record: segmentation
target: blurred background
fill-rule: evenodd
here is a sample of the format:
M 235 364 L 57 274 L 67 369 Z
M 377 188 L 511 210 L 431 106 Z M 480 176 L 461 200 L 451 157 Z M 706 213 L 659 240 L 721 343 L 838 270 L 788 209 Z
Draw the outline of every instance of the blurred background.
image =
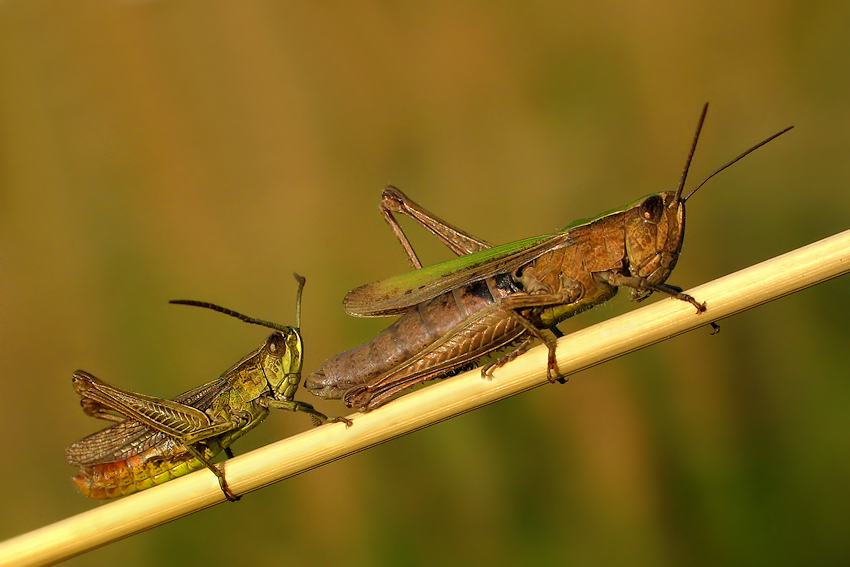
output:
M 692 184 L 750 145 L 792 123 L 797 128 L 717 177 L 691 201 L 684 252 L 670 282 L 687 289 L 850 227 L 850 34 L 850 6 L 846 2 L 578 3 L 387 2 L 5 1 L 0 6 L 0 431 L 4 431 L 1 540 L 100 505 L 77 494 L 62 455 L 67 444 L 102 427 L 81 412 L 69 378 L 77 367 L 130 390 L 169 398 L 217 376 L 263 340 L 268 331 L 210 312 L 166 304 L 175 297 L 205 300 L 285 324 L 294 321 L 294 270 L 308 277 L 304 299 L 305 375 L 328 357 L 368 339 L 390 321 L 354 319 L 341 310 L 341 298 L 352 287 L 409 269 L 403 252 L 377 211 L 380 190 L 390 182 L 448 221 L 496 244 L 540 234 L 677 184 L 702 103 L 712 103 L 691 173 Z M 76 558 L 71 565 L 283 564 L 380 565 L 553 564 L 712 565 L 791 564 L 846 565 L 850 559 L 850 414 L 848 280 L 846 276 L 724 321 L 717 337 L 702 329 L 576 375 L 566 386 L 543 387 L 250 494 L 239 503 L 217 506 Z M 307 418 L 279 412 L 235 446 L 237 454 L 309 428 Z M 566 332 L 635 308 L 625 295 L 562 326 Z M 428 264 L 451 256 L 435 239 L 411 227 L 414 244 Z M 317 401 L 328 414 L 347 413 L 341 403 Z

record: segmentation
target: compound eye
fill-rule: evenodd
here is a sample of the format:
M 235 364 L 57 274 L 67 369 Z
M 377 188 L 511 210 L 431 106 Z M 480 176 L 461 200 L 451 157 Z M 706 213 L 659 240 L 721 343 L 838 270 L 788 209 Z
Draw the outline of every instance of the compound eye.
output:
M 663 213 L 664 204 L 662 198 L 658 195 L 654 195 L 645 199 L 640 206 L 640 213 L 641 217 L 645 222 L 656 223 L 660 220 Z
M 279 331 L 274 331 L 266 340 L 266 348 L 269 353 L 273 354 L 277 354 L 279 350 L 285 350 L 285 336 Z

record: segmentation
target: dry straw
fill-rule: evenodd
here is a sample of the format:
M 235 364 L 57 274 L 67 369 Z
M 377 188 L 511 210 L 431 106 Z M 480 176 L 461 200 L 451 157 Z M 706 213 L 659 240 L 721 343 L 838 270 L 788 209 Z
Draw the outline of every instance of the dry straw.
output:
M 484 380 L 477 369 L 427 387 L 399 399 L 371 413 L 352 415 L 354 425 L 330 424 L 291 437 L 227 461 L 224 466 L 230 487 L 241 495 L 394 438 L 546 383 L 546 350 L 540 346 L 498 370 L 492 380 Z M 565 337 L 558 341 L 558 366 L 567 375 L 830 279 L 850 271 L 850 230 L 687 291 L 708 306 L 707 312 L 698 315 L 688 303 L 665 299 Z M 203 470 L 152 489 L 104 505 L 0 544 L 0 565 L 40 565 L 59 561 L 224 501 L 216 477 Z

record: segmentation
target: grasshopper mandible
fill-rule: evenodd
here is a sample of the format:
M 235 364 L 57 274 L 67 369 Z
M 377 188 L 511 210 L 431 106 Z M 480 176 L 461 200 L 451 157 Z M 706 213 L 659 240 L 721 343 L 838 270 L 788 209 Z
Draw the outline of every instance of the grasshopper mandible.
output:
M 85 414 L 117 423 L 72 444 L 66 451 L 66 462 L 81 469 L 73 479 L 81 493 L 92 498 L 111 498 L 139 491 L 206 467 L 216 475 L 225 497 L 233 502 L 239 498 L 228 487 L 224 474 L 210 461 L 224 451 L 228 458 L 233 456 L 230 445 L 265 419 L 271 409 L 282 409 L 309 414 L 317 425 L 329 421 L 342 421 L 350 425 L 346 418 L 329 418 L 306 403 L 293 400 L 300 381 L 303 347 L 299 329 L 301 296 L 305 280 L 296 274 L 299 283 L 296 299 L 296 327 L 289 327 L 249 317 L 216 305 L 188 300 L 171 301 L 208 308 L 275 330 L 260 346 L 214 380 L 169 400 L 136 393 L 114 387 L 83 371 L 76 371 L 73 376 L 73 387 L 80 397 Z
M 331 358 L 305 379 L 305 387 L 321 398 L 342 399 L 349 406 L 364 412 L 380 406 L 397 394 L 427 380 L 446 377 L 475 363 L 478 359 L 514 344 L 516 348 L 482 368 L 483 377 L 529 348 L 536 338 L 548 347 L 548 380 L 562 381 L 555 362 L 555 338 L 561 336 L 557 323 L 612 298 L 622 286 L 631 290 L 632 299 L 640 301 L 657 291 L 691 304 L 701 313 L 707 307 L 679 288 L 665 283 L 678 260 L 684 235 L 685 201 L 713 176 L 786 131 L 789 127 L 753 146 L 705 178 L 685 197 L 682 193 L 708 107 L 704 105 L 677 190 L 648 195 L 623 208 L 573 222 L 557 233 L 529 238 L 495 247 L 437 218 L 392 186 L 384 190 L 380 209 L 417 270 L 356 288 L 344 297 L 344 309 L 353 316 L 373 317 L 403 314 L 395 323 L 366 343 Z M 424 268 L 392 213 L 406 214 L 431 232 L 460 257 Z

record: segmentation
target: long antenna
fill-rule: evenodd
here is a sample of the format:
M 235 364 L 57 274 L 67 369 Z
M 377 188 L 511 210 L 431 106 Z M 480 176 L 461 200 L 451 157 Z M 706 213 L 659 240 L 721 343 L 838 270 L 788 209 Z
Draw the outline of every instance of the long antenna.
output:
M 295 328 L 300 330 L 301 320 L 301 303 L 302 293 L 304 286 L 306 282 L 306 278 L 296 273 L 293 273 L 294 276 L 299 285 L 296 294 Z
M 211 303 L 207 302 L 192 300 L 170 300 L 169 303 L 174 304 L 195 306 L 208 309 L 234 317 L 247 323 L 259 325 L 281 331 L 286 333 L 292 331 L 291 327 L 265 320 L 248 316 L 234 310 Z
M 750 148 L 739 155 L 712 173 L 697 185 L 685 198 L 681 199 L 683 202 L 690 198 L 691 196 L 711 178 L 752 152 L 793 128 L 793 126 L 790 126 L 776 133 Z
M 194 306 L 208 309 L 234 317 L 244 322 L 258 325 L 288 333 L 293 329 L 292 327 L 261 319 L 248 316 L 234 310 L 227 308 L 208 302 L 193 300 L 172 300 L 168 302 L 174 304 Z M 301 298 L 306 279 L 298 274 L 294 273 L 295 278 L 299 285 L 296 294 L 296 300 L 295 329 L 300 329 L 301 313 Z
M 676 199 L 673 203 L 678 203 L 681 199 L 681 195 L 686 182 L 686 180 L 691 162 L 694 155 L 697 144 L 704 121 L 707 113 L 708 103 L 705 103 L 700 117 L 695 135 L 688 155 L 686 161 L 682 176 L 676 194 Z

